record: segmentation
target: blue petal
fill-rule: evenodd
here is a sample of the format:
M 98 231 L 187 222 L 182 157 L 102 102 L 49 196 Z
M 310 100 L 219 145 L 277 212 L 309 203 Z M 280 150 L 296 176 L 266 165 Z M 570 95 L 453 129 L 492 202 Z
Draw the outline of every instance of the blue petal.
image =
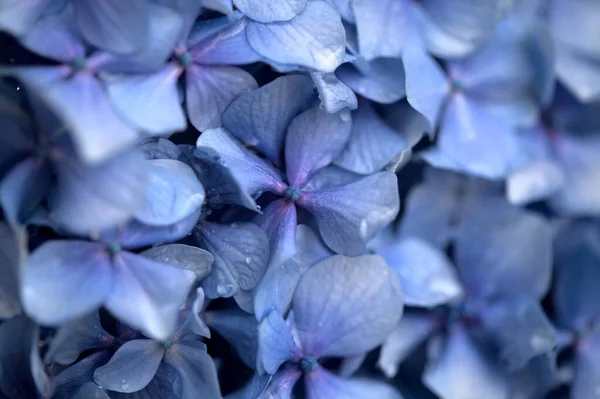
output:
M 355 23 L 354 11 L 352 7 L 354 0 L 327 0 L 336 10 L 341 16 L 345 20 L 352 23 Z
M 235 6 L 251 19 L 259 22 L 266 23 L 284 21 L 288 21 L 292 19 L 305 8 L 308 0 L 269 0 L 265 1 L 257 0 L 234 0 Z
M 93 377 L 95 382 L 106 390 L 126 393 L 139 391 L 148 385 L 153 378 L 163 358 L 165 351 L 163 345 L 159 342 L 147 339 L 140 339 L 127 342 L 118 349 L 107 364 L 95 370 Z
M 406 312 L 402 317 L 396 328 L 386 339 L 382 345 L 377 363 L 378 366 L 388 378 L 392 378 L 396 376 L 400 364 L 436 329 L 437 323 L 434 317 L 414 312 Z
M 399 281 L 381 257 L 368 255 L 352 258 L 336 255 L 318 263 L 307 271 L 298 284 L 293 301 L 293 307 L 296 325 L 304 353 L 317 357 L 328 356 L 354 356 L 370 350 L 382 343 L 394 329 L 402 314 L 403 308 L 402 294 Z
M 401 133 L 391 128 L 383 121 L 379 117 L 368 102 L 362 100 L 359 105 L 359 110 L 353 113 L 352 126 L 352 133 L 345 149 L 335 161 L 335 164 L 356 173 L 365 174 L 371 174 L 381 170 L 396 156 L 406 149 L 408 143 Z
M 364 176 L 347 170 L 334 165 L 330 165 L 316 172 L 308 183 L 305 188 L 306 191 L 320 191 L 318 190 L 340 187 L 361 180 Z
M 110 399 L 110 396 L 100 387 L 94 383 L 90 382 L 87 382 L 80 387 L 74 395 L 69 399 Z
M 600 333 L 596 331 L 585 338 L 578 349 L 578 354 L 575 365 L 575 378 L 571 390 L 572 399 L 581 399 L 594 398 L 598 396 L 598 383 L 600 376 Z
M 278 165 L 282 164 L 281 159 L 288 125 L 297 114 L 306 107 L 313 96 L 314 91 L 312 83 L 308 77 L 301 75 L 287 75 L 278 78 L 271 82 L 255 90 L 240 95 L 225 111 L 222 117 L 224 127 L 245 143 L 256 147 L 274 163 Z
M 85 47 L 65 14 L 61 15 L 54 15 L 48 16 L 38 21 L 33 27 L 21 40 L 21 44 L 28 49 L 33 52 L 49 58 L 67 63 L 85 55 Z
M 232 0 L 202 0 L 202 6 L 209 9 L 220 12 L 220 13 L 228 15 L 233 13 L 233 7 Z
M 272 311 L 268 316 L 264 318 L 258 326 L 258 354 L 259 370 L 263 370 L 267 373 L 272 375 L 276 373 L 282 364 L 287 361 L 299 360 L 301 356 L 300 351 L 297 347 L 290 331 L 281 314 L 276 311 Z
M 419 30 L 416 23 L 416 16 L 410 0 L 384 0 L 382 1 L 353 1 L 352 6 L 356 21 L 360 53 L 365 59 L 370 60 L 381 57 L 400 57 L 405 46 L 414 39 L 412 35 L 417 34 Z
M 83 233 L 93 230 L 100 230 L 111 227 L 128 220 L 143 200 L 145 194 L 149 165 L 140 152 L 134 150 L 125 152 L 99 164 L 87 166 L 72 157 L 63 157 L 56 166 L 58 177 L 58 185 L 49 200 L 51 219 L 71 231 Z
M 301 370 L 295 365 L 287 365 L 273 376 L 267 375 L 260 377 L 257 372 L 245 388 L 225 398 L 230 399 L 268 399 L 272 398 L 283 399 L 292 399 L 292 392 L 297 381 L 302 375 Z
M 269 204 L 262 215 L 258 215 L 254 221 L 266 234 L 269 240 L 270 248 L 270 256 L 269 265 L 277 265 L 292 257 L 296 253 L 295 244 L 295 237 L 297 221 L 297 213 L 294 203 L 285 199 L 280 199 Z
M 600 278 L 600 259 L 598 250 L 600 246 L 600 236 L 596 226 L 585 223 L 571 223 L 560 229 L 556 237 L 554 249 L 555 277 L 556 288 L 553 292 L 554 306 L 557 318 L 560 324 L 580 332 L 584 331 L 600 317 L 600 293 L 597 288 L 597 282 Z
M 0 364 L 4 365 L 0 370 L 0 394 L 5 398 L 26 398 L 49 397 L 52 393 L 52 387 L 49 377 L 45 374 L 44 367 L 38 353 L 39 327 L 23 314 L 3 322 L 0 326 L 0 340 L 3 344 L 0 353 Z
M 88 162 L 100 162 L 135 144 L 138 138 L 138 133 L 124 122 L 116 113 L 109 101 L 100 82 L 90 72 L 81 72 L 76 74 L 71 78 L 58 81 L 48 87 L 39 87 L 40 94 L 65 122 L 68 126 L 79 154 Z
M 410 47 L 403 55 L 403 59 L 406 76 L 406 93 L 407 99 L 411 106 L 427 118 L 430 130 L 432 133 L 437 125 L 439 116 L 445 101 L 450 93 L 450 85 L 444 72 L 434 59 L 418 48 Z
M 124 3 L 119 0 L 108 0 L 101 2 L 90 0 L 78 1 L 73 5 L 75 19 L 82 34 L 87 41 L 97 47 L 116 53 L 132 53 L 141 49 L 148 39 L 149 24 L 148 20 L 149 8 L 147 0 L 134 0 Z
M 307 399 L 326 399 L 330 398 L 347 399 L 368 399 L 372 398 L 385 399 L 403 399 L 402 395 L 391 386 L 382 382 L 362 378 L 358 379 L 347 379 L 341 378 L 329 372 L 322 368 L 319 369 L 307 375 L 305 382 L 307 393 Z
M 75 362 L 82 352 L 91 349 L 104 348 L 116 342 L 116 339 L 104 329 L 101 325 L 99 314 L 96 310 L 91 315 L 75 320 L 69 322 L 60 327 L 52 339 L 48 351 L 45 356 L 46 363 L 55 362 L 64 365 L 69 365 Z
M 450 261 L 441 250 L 437 249 L 424 241 L 410 238 L 396 242 L 393 246 L 380 249 L 377 254 L 381 255 L 398 275 L 403 289 L 405 305 L 433 308 L 436 306 L 456 301 L 464 295 L 462 287 L 454 268 Z
M 466 172 L 489 179 L 497 179 L 505 176 L 514 168 L 520 154 L 518 146 L 517 135 L 513 125 L 492 115 L 482 107 L 462 94 L 457 94 L 452 97 L 442 118 L 438 147 L 452 159 L 461 164 Z
M 153 226 L 165 226 L 174 224 L 195 213 L 202 206 L 205 196 L 204 188 L 191 168 L 182 162 L 171 160 L 149 160 L 150 175 L 145 198 L 133 214 L 136 219 L 145 224 Z
M 231 225 L 221 225 L 213 223 L 204 222 L 202 227 L 196 230 L 196 237 L 200 244 L 214 256 L 214 262 L 211 274 L 203 280 L 202 285 L 208 298 L 231 297 L 239 288 L 249 290 L 255 287 L 263 276 L 269 260 L 269 248 L 268 239 L 264 232 L 257 226 L 251 223 L 235 223 Z
M 197 142 L 197 147 L 208 147 L 213 149 L 218 153 L 225 164 L 250 195 L 270 191 L 282 194 L 286 191 L 286 187 L 282 181 L 277 170 L 233 139 L 225 129 L 211 129 L 201 134 Z
M 111 399 L 152 399 L 163 398 L 184 399 L 182 383 L 182 378 L 175 368 L 163 362 L 160 365 L 153 378 L 145 388 L 137 392 L 125 393 L 111 392 Z M 88 397 L 80 397 L 79 399 L 91 399 Z M 103 397 L 98 399 L 104 399 Z
M 113 266 L 115 271 L 114 286 L 107 299 L 105 305 L 109 311 L 122 321 L 138 329 L 151 338 L 160 339 L 166 339 L 175 329 L 179 311 L 186 299 L 192 280 L 192 272 L 149 260 L 141 256 L 122 251 L 113 260 Z
M 319 109 L 312 109 L 297 116 L 291 123 L 289 127 L 285 145 L 287 177 L 291 185 L 299 189 L 304 188 L 315 172 L 328 165 L 340 154 L 350 137 L 352 126 L 351 117 L 349 111 L 343 111 L 337 114 L 329 114 Z
M 18 164 L 5 175 L 0 185 L 0 202 L 7 220 L 13 224 L 26 222 L 28 218 L 39 205 L 43 198 L 46 194 L 50 184 L 51 173 L 51 169 L 47 163 L 42 160 L 30 157 Z
M 166 353 L 164 361 L 168 364 L 175 368 L 181 377 L 183 390 L 182 395 L 183 398 L 191 398 L 220 399 L 221 395 L 214 362 L 206 352 L 180 343 L 171 346 Z
M 184 244 L 166 244 L 168 245 L 156 246 L 142 252 L 140 254 L 151 260 L 161 263 L 169 264 L 178 268 L 193 271 L 195 275 L 194 280 L 200 280 L 207 276 L 210 272 L 215 258 L 208 252 L 202 249 Z
M 312 72 L 311 76 L 318 91 L 322 109 L 329 113 L 335 113 L 343 110 L 347 108 L 352 111 L 358 107 L 358 100 L 351 88 L 338 79 L 334 73 Z
M 543 296 L 549 288 L 551 276 L 552 256 L 552 231 L 548 222 L 538 215 L 512 207 L 501 200 L 489 200 L 480 206 L 473 207 L 460 225 L 455 242 L 455 260 L 464 285 L 465 291 L 475 298 L 512 297 L 526 294 L 537 298 Z
M 400 204 L 396 175 L 390 172 L 380 172 L 339 188 L 334 188 L 312 192 L 304 192 L 298 202 L 302 206 L 311 212 L 316 219 L 321 235 L 328 246 L 335 252 L 351 256 L 359 255 L 364 252 L 366 243 L 382 228 L 394 220 L 398 213 Z
M 267 59 L 280 64 L 295 64 L 324 72 L 332 72 L 344 61 L 345 45 L 345 32 L 340 17 L 332 7 L 323 0 L 315 0 L 307 3 L 303 10 L 290 21 L 268 24 L 264 24 L 253 21 L 249 22 L 247 28 L 247 36 L 251 46 L 261 55 Z M 297 45 L 301 43 L 311 43 L 311 46 Z M 294 51 L 289 50 L 294 47 Z
M 123 119 L 128 121 L 137 128 L 152 134 L 163 134 L 183 130 L 188 126 L 179 98 L 177 87 L 177 81 L 182 71 L 180 67 L 170 64 L 158 72 L 146 75 L 131 75 L 121 76 L 107 81 L 107 93 L 112 104 L 121 114 Z
M 424 372 L 423 381 L 428 388 L 441 398 L 446 399 L 473 399 L 477 398 L 496 399 L 504 399 L 509 398 L 509 385 L 507 379 L 481 351 L 474 343 L 462 326 L 454 325 L 445 345 L 438 357 L 431 362 Z
M 147 159 L 165 159 L 180 160 L 185 159 L 182 148 L 167 139 L 159 137 L 157 138 L 147 140 L 140 145 L 140 147 Z
M 299 264 L 300 268 L 304 271 L 316 263 L 332 255 L 332 253 L 316 233 L 308 225 L 301 224 L 296 227 L 296 254 L 293 259 Z
M 219 207 L 225 204 L 238 205 L 251 210 L 256 210 L 257 206 L 255 201 L 244 189 L 242 185 L 220 158 L 220 156 L 214 149 L 206 147 L 196 147 L 193 151 L 193 158 L 188 158 L 192 167 L 193 167 L 206 190 L 206 195 L 208 203 L 216 207 Z
M 276 311 L 281 314 L 286 314 L 291 305 L 296 286 L 302 275 L 302 271 L 295 260 L 290 259 L 282 263 L 273 264 L 268 268 L 263 278 L 254 291 L 254 311 L 257 320 L 261 320 L 272 311 Z
M 204 319 L 209 326 L 231 344 L 242 361 L 249 367 L 253 369 L 256 367 L 257 351 L 258 344 L 257 329 L 258 324 L 254 316 L 238 310 L 224 310 L 220 311 L 212 311 L 204 313 Z
M 371 61 L 366 67 L 358 69 L 351 64 L 347 63 L 338 68 L 336 74 L 340 80 L 351 88 L 357 93 L 366 98 L 382 104 L 391 104 L 405 97 L 406 93 L 405 88 L 404 67 L 401 59 L 382 58 Z
M 246 28 L 249 21 L 245 18 L 235 21 L 235 17 L 233 17 L 234 21 L 232 24 L 230 18 L 225 19 L 230 23 L 226 27 L 207 37 L 204 37 L 195 44 L 189 50 L 195 62 L 201 65 L 240 65 L 254 63 L 262 60 L 262 58 L 249 44 L 246 34 Z M 190 37 L 190 42 L 198 40 L 199 32 L 192 32 L 197 37 Z
M 85 392 L 89 389 L 84 386 L 90 384 L 97 387 L 93 380 L 93 374 L 96 368 L 100 367 L 108 361 L 111 355 L 110 351 L 100 351 L 89 355 L 78 362 L 65 369 L 55 376 L 54 381 L 55 389 L 52 398 L 57 399 L 89 399 L 90 396 L 76 396 L 80 389 Z M 109 398 L 105 393 L 106 396 L 90 397 L 96 399 L 104 399 Z
M 568 48 L 559 48 L 556 51 L 556 72 L 560 82 L 564 84 L 580 101 L 588 103 L 595 100 L 600 97 L 600 87 L 599 80 L 600 74 L 598 66 L 600 62 L 597 58 L 595 59 Z
M 29 32 L 36 22 L 51 1 L 52 0 L 34 0 L 26 2 L 18 0 L 4 0 L 0 9 L 0 29 L 5 30 L 16 36 L 21 36 Z
M 27 255 L 26 230 L 17 227 L 12 228 L 5 223 L 0 223 L 0 274 L 2 278 L 0 282 L 0 318 L 7 319 L 17 315 L 22 312 L 20 300 L 20 277 L 25 265 Z
M 536 300 L 518 299 L 519 300 L 500 301 L 488 306 L 482 314 L 482 318 L 488 338 L 492 339 L 499 349 L 499 356 L 509 371 L 513 372 L 521 370 L 534 358 L 540 355 L 550 354 L 556 346 L 556 339 L 553 327 L 539 304 Z
M 58 240 L 45 243 L 30 255 L 27 267 L 24 272 L 22 294 L 23 305 L 27 313 L 34 319 L 43 324 L 56 325 L 87 314 L 96 309 L 103 303 L 113 288 L 114 282 L 114 275 L 110 265 L 110 259 L 103 246 L 99 244 L 80 241 L 72 241 Z
M 443 0 L 424 0 L 423 5 L 426 15 L 424 27 L 427 43 L 431 51 L 442 57 L 457 57 L 464 56 L 486 41 L 493 33 L 496 25 L 503 17 L 514 1 L 491 0 L 474 4 L 468 0 L 460 0 L 450 3 Z
M 546 199 L 561 189 L 566 183 L 566 177 L 559 164 L 551 160 L 540 160 L 534 162 L 510 175 L 507 181 L 507 198 L 510 203 L 514 205 L 521 206 L 529 203 Z
M 188 115 L 193 126 L 202 132 L 208 129 L 221 127 L 221 115 L 231 102 L 244 92 L 255 89 L 257 84 L 253 77 L 247 72 L 239 68 L 227 66 L 199 66 L 194 64 L 186 69 L 186 100 Z

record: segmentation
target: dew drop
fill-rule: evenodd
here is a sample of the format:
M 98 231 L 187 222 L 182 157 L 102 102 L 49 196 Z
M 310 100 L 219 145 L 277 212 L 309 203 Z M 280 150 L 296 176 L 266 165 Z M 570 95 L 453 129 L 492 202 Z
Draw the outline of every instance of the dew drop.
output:
M 120 387 L 122 391 L 127 391 L 129 389 L 129 385 L 127 384 L 122 384 L 121 387 Z
M 232 284 L 218 284 L 217 287 L 217 293 L 222 296 L 224 297 L 228 297 L 232 296 L 235 292 L 235 286 Z
M 251 258 L 250 257 L 246 257 L 245 259 L 245 263 L 248 265 L 250 265 L 251 261 Z
M 345 111 L 340 113 L 340 119 L 344 122 L 349 122 L 351 118 L 351 116 L 349 112 L 347 111 Z

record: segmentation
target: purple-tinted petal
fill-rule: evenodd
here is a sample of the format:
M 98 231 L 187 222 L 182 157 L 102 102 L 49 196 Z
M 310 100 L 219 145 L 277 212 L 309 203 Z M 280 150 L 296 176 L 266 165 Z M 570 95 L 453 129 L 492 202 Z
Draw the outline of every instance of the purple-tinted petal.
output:
M 344 186 L 320 191 L 303 193 L 298 203 L 312 213 L 316 220 L 322 237 L 328 246 L 337 253 L 353 256 L 363 253 L 367 242 L 374 237 L 379 230 L 394 220 L 398 213 L 400 205 L 396 175 L 390 172 L 380 172 Z
M 178 268 L 193 271 L 195 275 L 194 280 L 200 280 L 207 276 L 210 272 L 215 258 L 208 252 L 199 248 L 182 244 L 168 244 L 165 245 L 153 247 L 140 253 L 142 255 L 154 261 L 161 263 L 169 264 Z
M 441 398 L 446 399 L 479 399 L 484 397 L 491 399 L 509 399 L 509 386 L 506 378 L 491 360 L 487 358 L 475 344 L 463 327 L 459 325 L 454 325 L 445 345 L 438 357 L 432 361 L 425 371 L 423 381 L 428 388 Z
M 481 1 L 475 4 L 467 0 L 459 0 L 451 3 L 443 0 L 424 0 L 423 5 L 427 17 L 424 26 L 427 43 L 431 51 L 442 57 L 458 57 L 466 55 L 490 37 L 494 31 L 496 24 L 500 21 L 514 1 L 494 0 Z
M 177 88 L 177 82 L 182 70 L 174 64 L 170 64 L 154 74 L 134 75 L 129 75 L 107 80 L 107 93 L 112 104 L 121 114 L 123 119 L 128 121 L 137 128 L 152 134 L 161 134 L 184 130 L 188 125 L 181 105 Z
M 382 58 L 371 61 L 365 68 L 358 69 L 351 64 L 347 63 L 336 70 L 336 74 L 340 80 L 354 90 L 357 94 L 379 103 L 386 104 L 391 104 L 405 97 L 406 93 L 405 88 L 404 67 L 401 59 Z
M 0 202 L 7 220 L 12 224 L 25 222 L 41 202 L 47 191 L 50 183 L 51 173 L 51 169 L 47 163 L 42 160 L 31 157 L 24 160 L 18 164 L 6 174 L 0 184 Z
M 280 199 L 269 204 L 263 214 L 257 216 L 254 221 L 264 230 L 269 240 L 270 248 L 270 259 L 269 264 L 273 265 L 277 265 L 292 257 L 296 253 L 295 244 L 295 237 L 297 221 L 297 215 L 294 203 L 285 199 Z
M 298 360 L 300 356 L 300 350 L 297 348 L 291 333 L 288 327 L 280 313 L 276 311 L 272 311 L 269 315 L 264 318 L 258 326 L 258 352 L 259 370 L 263 370 L 267 373 L 272 375 L 275 374 L 282 364 L 287 361 Z
M 571 390 L 571 395 L 572 399 L 590 399 L 598 397 L 598 381 L 600 381 L 600 332 L 596 331 L 589 335 L 579 344 L 575 366 L 575 378 Z
M 2 278 L 0 282 L 0 318 L 7 319 L 16 315 L 22 312 L 20 297 L 21 275 L 27 256 L 26 231 L 19 227 L 12 228 L 5 222 L 0 225 L 0 274 Z
M 399 58 L 408 42 L 412 39 L 411 35 L 416 34 L 419 30 L 416 23 L 416 16 L 410 0 L 400 0 L 362 1 L 353 1 L 352 6 L 356 21 L 360 53 L 365 59 L 370 60 L 381 57 L 388 57 Z
M 437 126 L 439 115 L 450 91 L 450 85 L 444 72 L 434 59 L 418 48 L 412 47 L 407 50 L 403 55 L 403 59 L 406 76 L 406 94 L 409 104 L 428 119 L 431 131 Z
M 211 129 L 201 134 L 197 142 L 198 147 L 204 146 L 214 149 L 220 156 L 224 163 L 243 186 L 249 194 L 253 195 L 265 191 L 271 191 L 277 193 L 283 194 L 286 188 L 279 175 L 277 170 L 233 139 L 225 129 Z
M 50 196 L 50 216 L 52 220 L 65 227 L 70 231 L 83 233 L 92 230 L 98 231 L 126 221 L 130 218 L 135 209 L 141 204 L 145 195 L 149 164 L 138 151 L 128 151 L 96 165 L 86 165 L 72 157 L 66 157 L 56 164 L 58 179 L 58 185 L 55 192 Z
M 5 366 L 0 369 L 0 395 L 4 398 L 27 398 L 50 397 L 53 389 L 49 378 L 45 373 L 43 364 L 39 356 L 39 327 L 23 314 L 3 322 L 0 326 L 0 340 L 3 344 L 0 353 L 0 362 Z
M 555 239 L 554 251 L 555 273 L 555 280 L 556 286 L 553 292 L 554 306 L 559 324 L 580 332 L 583 331 L 600 318 L 600 294 L 596 283 L 600 277 L 600 236 L 596 226 L 584 223 L 571 223 L 559 231 Z
M 338 399 L 367 399 L 371 398 L 386 399 L 403 399 L 402 395 L 391 386 L 385 383 L 379 381 L 366 379 L 345 379 L 337 376 L 322 368 L 307 374 L 305 382 L 307 393 L 307 399 L 326 399 L 334 397 Z
M 256 88 L 257 84 L 252 75 L 239 68 L 224 66 L 204 66 L 192 65 L 186 69 L 186 98 L 188 115 L 192 124 L 201 131 L 221 126 L 221 115 L 234 99 L 243 93 Z
M 293 301 L 296 327 L 305 353 L 316 357 L 327 356 L 348 356 L 357 355 L 370 350 L 379 345 L 394 329 L 403 311 L 402 292 L 397 278 L 381 257 L 368 255 L 352 258 L 336 255 L 318 263 L 307 271 L 298 284 Z
M 497 179 L 505 176 L 513 169 L 520 154 L 518 147 L 517 136 L 513 126 L 501 119 L 495 117 L 476 103 L 461 94 L 455 94 L 450 101 L 442 118 L 439 136 L 439 148 L 452 159 L 461 164 L 466 172 L 489 179 Z
M 291 185 L 299 189 L 303 189 L 315 172 L 331 163 L 342 151 L 350 136 L 352 126 L 350 113 L 346 111 L 336 114 L 329 114 L 319 109 L 312 109 L 301 114 L 294 119 L 289 126 L 285 145 L 287 177 Z
M 332 72 L 344 61 L 345 45 L 345 32 L 340 17 L 334 9 L 324 1 L 317 0 L 308 2 L 302 11 L 290 21 L 270 24 L 264 24 L 253 21 L 249 22 L 247 28 L 247 36 L 251 46 L 263 57 L 280 64 L 295 64 L 324 72 Z M 305 47 L 303 43 L 312 43 Z M 289 50 L 294 47 L 294 51 Z
M 413 312 L 406 312 L 402 317 L 396 328 L 386 339 L 382 345 L 377 363 L 378 366 L 388 378 L 392 378 L 396 376 L 400 365 L 411 353 L 419 345 L 432 333 L 437 326 L 435 318 L 431 316 Z
M 113 288 L 114 282 L 114 274 L 111 268 L 109 255 L 101 244 L 78 241 L 50 241 L 40 247 L 30 255 L 23 277 L 22 299 L 25 310 L 33 318 L 43 324 L 56 325 L 87 314 L 96 309 L 103 303 Z
M 225 111 L 222 117 L 224 127 L 245 143 L 256 147 L 273 162 L 278 165 L 282 164 L 281 159 L 288 125 L 297 114 L 306 107 L 313 96 L 314 88 L 310 78 L 302 75 L 287 75 L 278 78 L 271 82 L 255 90 L 240 95 Z
M 51 1 L 52 0 L 33 0 L 25 2 L 18 0 L 3 0 L 0 4 L 0 29 L 5 30 L 16 36 L 21 36 L 29 32 L 32 27 L 41 15 Z
M 404 150 L 408 143 L 401 133 L 396 131 L 387 125 L 375 112 L 369 103 L 361 100 L 358 111 L 353 113 L 352 124 L 352 132 L 345 149 L 335 161 L 335 164 L 356 173 L 365 174 L 369 174 L 377 172 L 383 169 L 390 161 Z
M 171 346 L 166 353 L 164 361 L 177 370 L 182 380 L 182 398 L 195 398 L 220 399 L 221 395 L 215 366 L 213 360 L 205 351 L 185 345 L 180 342 Z
M 268 239 L 264 232 L 257 226 L 251 223 L 235 223 L 231 225 L 226 225 L 204 222 L 202 227 L 196 230 L 196 237 L 200 244 L 214 256 L 214 262 L 211 274 L 203 280 L 202 285 L 208 298 L 229 297 L 236 293 L 238 288 L 249 290 L 255 287 L 263 276 L 269 260 L 269 248 Z
M 92 0 L 78 0 L 73 5 L 75 19 L 84 38 L 94 46 L 116 53 L 132 53 L 141 49 L 148 39 L 149 24 L 148 20 L 149 8 L 147 0 L 132 0 L 125 3 L 119 0 L 108 0 L 100 2 Z
M 101 324 L 99 315 L 96 310 L 91 315 L 75 320 L 69 322 L 60 327 L 52 339 L 45 357 L 46 363 L 55 362 L 64 365 L 69 365 L 75 362 L 82 352 L 90 349 L 103 348 L 109 346 L 117 340 L 103 328 Z
M 182 162 L 173 160 L 149 160 L 150 178 L 147 186 L 145 198 L 132 215 L 141 222 L 148 225 L 165 226 L 174 224 L 195 213 L 202 206 L 205 196 L 204 188 L 191 168 Z
M 499 356 L 509 371 L 515 372 L 523 369 L 529 361 L 538 356 L 551 353 L 556 346 L 556 340 L 554 329 L 537 300 L 523 299 L 500 301 L 488 306 L 482 314 L 482 319 L 488 337 L 492 339 L 499 349 Z
M 233 23 L 221 30 L 211 36 L 204 38 L 191 48 L 190 52 L 194 60 L 201 65 L 240 65 L 254 63 L 262 60 L 262 58 L 250 45 L 247 39 L 246 33 L 247 19 L 243 18 Z M 190 41 L 198 39 L 191 38 Z
M 256 366 L 258 340 L 257 333 L 257 322 L 254 316 L 238 310 L 223 310 L 221 311 L 209 311 L 204 314 L 204 319 L 209 326 L 231 344 L 242 361 L 249 367 L 254 369 Z
M 105 389 L 112 391 L 127 393 L 139 391 L 148 385 L 153 378 L 163 358 L 165 351 L 164 346 L 159 342 L 147 339 L 140 339 L 127 342 L 118 349 L 107 364 L 95 370 L 94 375 L 94 381 Z
M 85 55 L 85 47 L 77 35 L 66 15 L 52 15 L 41 19 L 32 28 L 21 40 L 22 45 L 33 52 L 49 58 L 67 63 Z
M 404 300 L 406 305 L 432 308 L 439 305 L 453 302 L 461 298 L 464 294 L 456 272 L 450 261 L 442 251 L 421 240 L 410 238 L 396 242 L 393 246 L 380 249 L 377 253 L 382 256 L 397 274 L 400 280 L 404 295 Z
M 311 75 L 315 86 L 318 91 L 322 109 L 329 113 L 335 113 L 343 110 L 347 108 L 352 111 L 358 107 L 358 103 L 357 98 L 352 89 L 342 82 L 338 78 L 334 73 L 312 72 Z
M 290 308 L 296 286 L 302 275 L 302 271 L 297 262 L 293 259 L 288 260 L 278 264 L 273 263 L 267 270 L 263 278 L 254 291 L 254 312 L 257 320 L 261 320 L 272 311 L 276 311 L 281 314 L 285 314 Z
M 157 339 L 166 339 L 174 331 L 179 311 L 187 296 L 192 280 L 190 271 L 181 269 L 162 263 L 155 262 L 138 255 L 125 252 L 120 252 L 113 260 L 113 266 L 115 271 L 114 286 L 105 303 L 106 308 L 122 321 L 138 329 L 148 336 Z
M 89 162 L 99 162 L 131 146 L 137 141 L 138 133 L 124 122 L 117 114 L 110 103 L 99 81 L 90 72 L 81 72 L 76 74 L 71 78 L 56 82 L 46 89 L 42 88 L 40 94 L 68 125 L 77 149 L 83 158 Z
M 285 21 L 288 21 L 294 18 L 297 14 L 303 10 L 307 3 L 307 0 L 269 0 L 265 1 L 259 0 L 234 0 L 235 6 L 251 19 L 259 22 L 266 23 Z
M 552 232 L 549 223 L 540 216 L 511 206 L 500 200 L 494 201 L 490 199 L 480 206 L 473 207 L 459 228 L 455 243 L 455 260 L 465 289 L 471 296 L 482 298 L 519 296 L 524 293 L 536 297 L 542 297 L 548 289 L 550 284 L 552 259 Z

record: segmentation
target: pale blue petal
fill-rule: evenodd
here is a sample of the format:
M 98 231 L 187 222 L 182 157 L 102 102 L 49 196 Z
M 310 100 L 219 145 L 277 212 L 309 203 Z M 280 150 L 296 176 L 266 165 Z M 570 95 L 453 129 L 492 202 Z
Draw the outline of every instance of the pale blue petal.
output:
M 302 271 L 297 262 L 293 258 L 282 263 L 273 264 L 268 268 L 263 278 L 254 291 L 254 312 L 257 320 L 261 320 L 272 311 L 276 311 L 281 314 L 286 314 L 290 308 L 296 286 L 302 275 Z
M 194 280 L 201 280 L 207 276 L 210 272 L 214 261 L 214 257 L 209 252 L 199 248 L 182 244 L 166 244 L 168 245 L 156 246 L 141 252 L 140 254 L 154 261 L 171 265 L 176 267 L 194 272 L 195 276 Z
M 176 343 L 166 353 L 164 362 L 175 368 L 181 377 L 182 383 L 182 398 L 188 398 L 219 399 L 222 397 L 220 391 L 219 383 L 215 366 L 213 360 L 205 351 L 185 345 L 181 343 Z
M 204 314 L 204 319 L 211 329 L 215 331 L 231 344 L 242 361 L 249 367 L 253 369 L 257 367 L 256 366 L 258 339 L 257 333 L 258 329 L 258 324 L 254 316 L 236 309 L 234 310 L 209 311 Z
M 403 399 L 403 397 L 396 389 L 389 385 L 379 381 L 360 378 L 346 379 L 337 376 L 322 368 L 308 374 L 305 380 L 305 384 L 307 392 L 307 399 L 326 399 L 335 397 L 337 399 L 368 399 L 372 398 L 383 399 Z
M 321 108 L 330 113 L 335 113 L 346 109 L 353 110 L 358 107 L 358 100 L 351 88 L 338 79 L 334 73 L 312 72 L 311 76 L 318 92 L 321 103 Z
M 263 370 L 267 373 L 272 375 L 276 373 L 282 364 L 288 361 L 299 360 L 301 356 L 300 350 L 297 348 L 291 333 L 281 314 L 277 311 L 273 311 L 262 320 L 258 326 L 258 360 L 260 363 L 259 370 Z
M 391 104 L 401 99 L 406 96 L 405 86 L 404 67 L 401 59 L 382 58 L 371 61 L 365 68 L 358 68 L 349 63 L 344 64 L 335 71 L 340 80 L 354 90 L 357 94 L 379 103 L 386 104 Z
M 236 7 L 251 19 L 259 22 L 266 23 L 285 21 L 288 21 L 292 19 L 303 10 L 307 3 L 307 0 L 233 0 Z

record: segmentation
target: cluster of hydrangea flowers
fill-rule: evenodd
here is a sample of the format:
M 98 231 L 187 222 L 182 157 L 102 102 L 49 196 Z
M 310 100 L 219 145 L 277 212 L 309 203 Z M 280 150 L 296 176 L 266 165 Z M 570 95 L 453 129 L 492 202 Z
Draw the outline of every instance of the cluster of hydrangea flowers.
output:
M 600 2 L 589 0 L 0 0 L 0 35 L 7 54 L 0 67 L 0 399 L 292 399 L 600 399 L 600 109 Z

